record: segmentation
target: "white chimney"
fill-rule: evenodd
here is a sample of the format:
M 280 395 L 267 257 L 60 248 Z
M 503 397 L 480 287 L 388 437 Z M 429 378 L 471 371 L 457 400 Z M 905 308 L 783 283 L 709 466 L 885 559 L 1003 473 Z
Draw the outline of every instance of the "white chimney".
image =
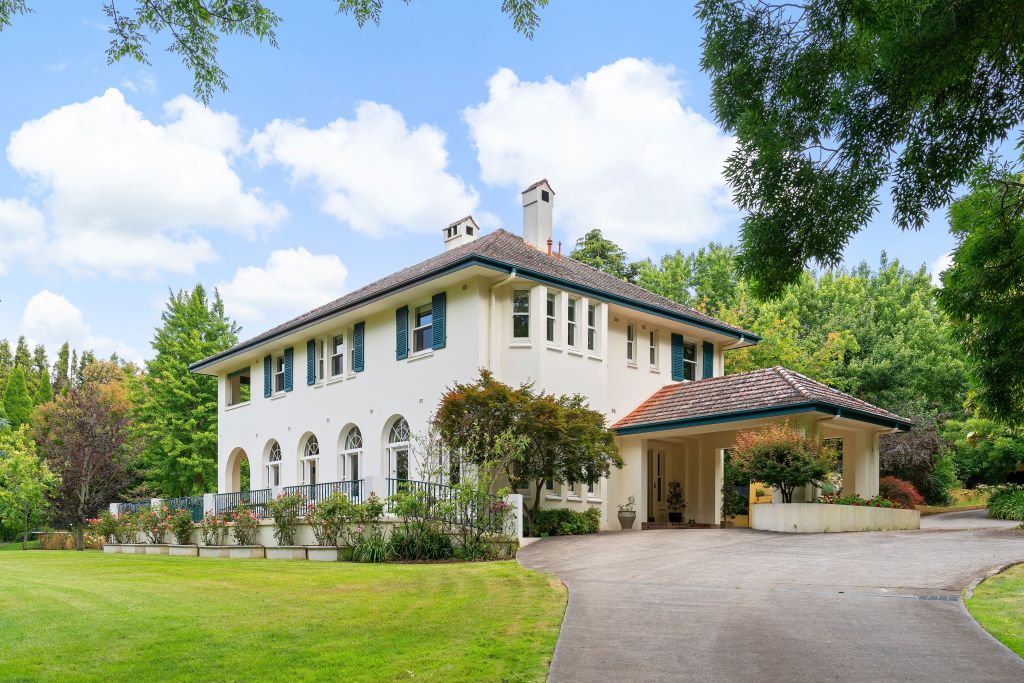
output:
M 547 180 L 543 179 L 533 184 L 522 192 L 523 212 L 523 237 L 525 241 L 541 251 L 549 252 L 549 242 L 552 238 L 552 220 L 554 196 L 554 192 Z
M 471 216 L 467 216 L 452 223 L 443 229 L 445 251 L 449 250 L 475 240 L 479 234 L 479 227 Z

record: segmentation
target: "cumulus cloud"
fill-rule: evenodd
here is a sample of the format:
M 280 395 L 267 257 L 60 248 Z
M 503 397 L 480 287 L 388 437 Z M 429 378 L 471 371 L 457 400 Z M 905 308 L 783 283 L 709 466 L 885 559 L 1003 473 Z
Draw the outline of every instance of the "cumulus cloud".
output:
M 321 128 L 310 129 L 301 121 L 274 120 L 250 140 L 260 165 L 280 164 L 290 171 L 293 182 L 311 181 L 322 194 L 321 210 L 366 235 L 383 236 L 395 231 L 432 233 L 476 208 L 479 193 L 449 171 L 445 132 L 425 124 L 410 130 L 400 112 L 389 106 L 372 102 L 363 102 L 357 108 L 354 119 L 339 118 Z
M 166 123 L 153 123 L 128 104 L 119 90 L 110 88 L 102 96 L 56 109 L 38 119 L 25 123 L 12 136 L 6 152 L 10 165 L 44 191 L 49 224 L 48 258 L 72 269 L 121 275 L 151 274 L 161 271 L 192 273 L 198 263 L 215 259 L 214 250 L 201 232 L 216 229 L 251 238 L 275 227 L 287 214 L 283 206 L 265 200 L 258 189 L 245 189 L 231 162 L 243 150 L 241 129 L 235 116 L 207 109 L 184 95 L 165 103 Z
M 33 344 L 42 343 L 52 352 L 65 342 L 80 349 L 92 349 L 101 357 L 109 356 L 113 352 L 126 359 L 141 362 L 141 356 L 132 347 L 107 337 L 94 335 L 85 320 L 82 311 L 65 297 L 44 289 L 29 299 L 23 312 L 21 322 L 21 331 Z
M 42 213 L 30 202 L 26 200 L 0 198 L 0 275 L 6 274 L 9 266 L 17 260 L 32 255 L 44 243 L 45 219 Z
M 232 280 L 217 285 L 229 315 L 243 321 L 263 322 L 273 315 L 272 319 L 291 317 L 338 298 L 345 292 L 347 269 L 336 255 L 314 255 L 304 248 L 273 250 L 264 267 L 252 266 L 238 268 Z
M 948 252 L 939 256 L 931 265 L 930 271 L 932 283 L 937 287 L 942 287 L 941 274 L 953 265 L 953 257 L 952 252 Z
M 572 238 L 595 226 L 627 248 L 646 252 L 652 242 L 695 243 L 711 237 L 736 215 L 722 173 L 723 164 L 735 143 L 712 122 L 684 105 L 673 67 L 627 57 L 565 84 L 550 78 L 542 82 L 521 81 L 513 71 L 502 68 L 489 81 L 489 99 L 464 111 L 485 183 L 520 190 L 542 177 L 548 178 L 556 191 L 556 227 L 567 228 Z

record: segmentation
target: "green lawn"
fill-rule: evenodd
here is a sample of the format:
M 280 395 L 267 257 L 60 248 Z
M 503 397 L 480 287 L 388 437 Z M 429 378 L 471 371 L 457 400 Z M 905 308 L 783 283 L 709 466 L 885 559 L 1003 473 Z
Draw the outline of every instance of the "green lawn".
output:
M 19 551 L 23 550 L 21 542 L 12 543 L 8 542 L 6 543 L 0 543 L 0 552 L 5 551 Z M 27 549 L 39 549 L 39 541 L 35 540 L 30 540 L 27 545 Z
M 972 598 L 967 601 L 967 607 L 974 618 L 991 634 L 1020 656 L 1024 657 L 1024 564 L 1019 564 L 985 580 L 976 587 Z
M 514 562 L 426 565 L 381 565 L 109 555 L 96 552 L 36 551 L 0 554 L 0 680 L 205 680 L 228 681 L 271 680 L 544 680 L 566 604 L 566 589 L 549 577 L 523 569 Z

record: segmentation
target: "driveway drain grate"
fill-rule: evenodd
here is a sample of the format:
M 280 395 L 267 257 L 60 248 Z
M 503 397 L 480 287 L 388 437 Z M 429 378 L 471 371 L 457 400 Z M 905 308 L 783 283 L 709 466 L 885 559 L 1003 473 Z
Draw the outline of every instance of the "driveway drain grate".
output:
M 921 595 L 916 597 L 920 600 L 949 601 L 959 601 L 960 597 L 957 595 Z

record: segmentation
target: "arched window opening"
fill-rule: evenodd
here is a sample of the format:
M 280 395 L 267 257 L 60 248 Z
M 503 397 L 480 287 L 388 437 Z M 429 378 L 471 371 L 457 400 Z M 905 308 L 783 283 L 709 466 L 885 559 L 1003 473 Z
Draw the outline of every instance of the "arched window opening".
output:
M 306 440 L 303 446 L 301 458 L 302 480 L 303 484 L 313 485 L 317 483 L 317 468 L 320 451 L 318 441 L 315 435 L 310 435 Z
M 282 453 L 280 445 L 277 441 L 273 441 L 268 451 L 266 467 L 266 483 L 268 487 L 273 487 L 280 486 L 281 476 L 280 477 L 281 469 Z
M 410 475 L 409 464 L 410 428 L 404 417 L 398 417 L 391 427 L 388 436 L 387 451 L 390 477 L 399 480 L 408 480 Z
M 339 454 L 339 470 L 342 480 L 350 481 L 359 480 L 360 464 L 363 448 L 363 440 L 361 432 L 358 427 L 352 426 L 345 435 L 341 452 Z

